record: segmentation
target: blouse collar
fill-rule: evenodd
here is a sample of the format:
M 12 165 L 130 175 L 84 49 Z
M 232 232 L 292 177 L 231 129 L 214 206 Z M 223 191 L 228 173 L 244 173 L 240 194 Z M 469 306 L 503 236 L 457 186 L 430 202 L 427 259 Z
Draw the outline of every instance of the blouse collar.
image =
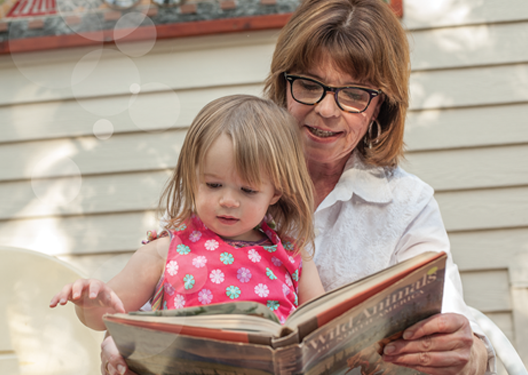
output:
M 388 177 L 391 173 L 389 169 L 379 167 L 367 166 L 359 152 L 355 151 L 351 155 L 346 164 L 343 172 L 338 182 L 332 191 L 323 201 L 316 210 L 318 211 L 331 206 L 338 201 L 349 201 L 354 193 L 365 201 L 378 204 L 385 204 L 391 202 L 393 198 L 393 194 L 389 185 Z

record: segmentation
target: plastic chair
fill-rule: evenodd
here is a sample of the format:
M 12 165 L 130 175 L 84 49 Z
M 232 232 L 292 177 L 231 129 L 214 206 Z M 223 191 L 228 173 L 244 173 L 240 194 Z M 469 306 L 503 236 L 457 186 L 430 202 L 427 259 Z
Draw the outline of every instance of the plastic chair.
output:
M 49 302 L 52 296 L 66 284 L 84 276 L 81 272 L 56 258 L 27 249 L 0 247 L 0 374 L 5 375 L 96 375 L 100 374 L 100 345 L 104 333 L 91 330 L 78 321 L 73 305 L 59 306 L 54 309 L 49 308 Z
M 498 358 L 500 359 L 509 375 L 528 375 L 528 371 L 526 369 L 522 360 L 514 347 L 505 335 L 495 323 L 483 313 L 476 309 L 468 306 L 470 310 L 477 322 L 489 339 L 494 348 Z

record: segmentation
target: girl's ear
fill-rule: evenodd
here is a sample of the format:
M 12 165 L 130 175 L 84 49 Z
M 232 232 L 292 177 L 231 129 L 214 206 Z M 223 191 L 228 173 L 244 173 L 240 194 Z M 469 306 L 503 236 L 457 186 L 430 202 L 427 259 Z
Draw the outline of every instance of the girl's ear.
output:
M 272 198 L 271 199 L 269 204 L 270 206 L 273 205 L 278 202 L 278 201 L 281 197 L 282 196 L 282 192 L 275 190 L 275 192 Z

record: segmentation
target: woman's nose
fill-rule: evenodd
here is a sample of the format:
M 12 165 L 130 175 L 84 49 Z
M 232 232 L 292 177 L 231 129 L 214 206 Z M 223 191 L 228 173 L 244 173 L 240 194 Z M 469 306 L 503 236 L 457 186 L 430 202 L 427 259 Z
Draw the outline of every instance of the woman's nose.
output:
M 317 113 L 323 117 L 327 118 L 334 117 L 338 116 L 341 111 L 335 100 L 334 93 L 330 91 L 327 91 L 324 98 L 317 104 L 315 105 L 315 109 L 316 113 Z

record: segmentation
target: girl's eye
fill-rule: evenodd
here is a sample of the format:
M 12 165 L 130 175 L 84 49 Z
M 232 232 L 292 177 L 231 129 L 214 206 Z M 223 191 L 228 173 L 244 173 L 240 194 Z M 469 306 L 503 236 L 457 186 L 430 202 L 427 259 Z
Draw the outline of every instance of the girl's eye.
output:
M 258 192 L 257 191 L 250 188 L 242 187 L 241 190 L 246 193 L 250 194 L 254 194 Z
M 217 188 L 221 186 L 221 184 L 217 183 L 206 183 L 206 187 L 207 185 L 208 187 L 213 189 Z

